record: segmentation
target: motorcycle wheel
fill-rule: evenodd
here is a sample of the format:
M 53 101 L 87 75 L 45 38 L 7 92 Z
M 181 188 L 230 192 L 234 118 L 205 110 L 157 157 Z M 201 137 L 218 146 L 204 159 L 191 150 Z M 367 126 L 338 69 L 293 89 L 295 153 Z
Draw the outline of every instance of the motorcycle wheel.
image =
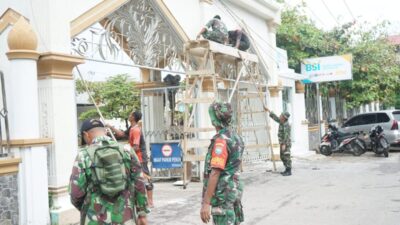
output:
M 322 155 L 329 156 L 332 154 L 332 151 L 330 147 L 328 146 L 324 146 L 326 145 L 320 147 L 320 152 Z
M 379 143 L 380 147 L 385 148 L 383 149 L 388 149 L 389 148 L 389 144 L 387 140 L 383 137 L 382 136 L 379 140 Z
M 389 144 L 387 140 L 383 137 L 382 138 L 381 137 L 379 141 L 380 147 L 384 148 L 383 149 L 383 153 L 386 158 L 389 156 Z
M 362 145 L 366 152 L 367 148 L 367 145 L 365 141 L 361 139 L 358 139 L 358 140 Z
M 359 156 L 363 154 L 364 152 L 365 154 L 365 152 L 362 147 L 358 144 L 357 143 L 353 143 L 352 146 L 352 154 L 355 156 Z
M 383 153 L 386 158 L 390 157 L 389 156 L 389 152 L 388 149 L 385 149 Z

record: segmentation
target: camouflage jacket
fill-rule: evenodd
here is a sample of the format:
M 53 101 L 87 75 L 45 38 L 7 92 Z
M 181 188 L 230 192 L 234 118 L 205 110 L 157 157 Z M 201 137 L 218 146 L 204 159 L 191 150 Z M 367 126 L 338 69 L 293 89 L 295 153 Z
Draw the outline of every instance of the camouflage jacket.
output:
M 92 170 L 90 169 L 91 161 L 86 151 L 83 151 L 87 148 L 80 149 L 74 163 L 69 185 L 69 191 L 72 204 L 81 212 L 81 224 L 98 225 L 134 224 L 134 215 L 146 215 L 149 211 L 147 207 L 147 200 L 144 180 L 140 164 L 136 155 L 129 145 L 124 145 L 124 149 L 126 153 L 123 157 L 127 172 L 131 176 L 129 187 L 118 196 L 112 199 L 102 194 L 95 190 L 91 176 Z M 110 137 L 98 137 L 93 141 L 92 145 L 101 145 L 102 141 Z
M 275 121 L 279 123 L 278 135 L 279 143 L 282 144 L 290 145 L 291 143 L 291 128 L 288 121 L 281 123 L 279 118 L 274 112 L 270 112 L 270 117 Z
M 220 175 L 215 193 L 211 200 L 211 204 L 213 207 L 226 205 L 234 202 L 240 200 L 243 190 L 243 185 L 240 179 L 240 166 L 242 162 L 242 157 L 244 149 L 244 144 L 242 138 L 228 129 L 226 128 L 221 130 L 212 138 L 205 161 L 203 192 L 203 198 L 207 187 L 212 168 L 216 167 L 212 164 L 219 161 L 218 155 L 222 154 L 216 145 L 222 140 L 225 140 L 227 153 L 226 160 L 219 169 L 223 169 Z
M 228 31 L 226 26 L 221 20 L 214 18 L 210 20 L 206 25 L 207 28 L 212 28 L 213 31 L 215 31 L 219 32 L 223 34 L 223 36 L 228 36 Z

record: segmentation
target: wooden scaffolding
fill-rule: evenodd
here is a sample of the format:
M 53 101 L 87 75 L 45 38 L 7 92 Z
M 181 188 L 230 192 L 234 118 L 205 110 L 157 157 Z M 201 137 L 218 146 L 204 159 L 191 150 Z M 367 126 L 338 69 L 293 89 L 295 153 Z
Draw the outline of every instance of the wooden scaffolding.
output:
M 258 63 L 258 58 L 256 55 L 241 51 L 235 48 L 223 45 L 207 40 L 187 42 L 184 47 L 185 55 L 186 82 L 183 101 L 185 105 L 184 126 L 184 134 L 182 139 L 183 161 L 183 186 L 185 189 L 187 184 L 191 179 L 191 166 L 193 162 L 197 162 L 199 167 L 202 160 L 203 162 L 212 136 L 215 132 L 215 128 L 211 126 L 207 127 L 202 127 L 198 121 L 203 121 L 209 118 L 208 114 L 204 115 L 197 115 L 202 107 L 203 110 L 216 100 L 226 101 L 231 103 L 234 109 L 234 122 L 233 126 L 237 131 L 245 140 L 245 155 L 247 159 L 258 158 L 262 155 L 267 155 L 267 159 L 272 159 L 272 148 L 268 122 L 268 116 L 264 109 L 267 91 L 267 82 L 264 76 L 261 75 Z

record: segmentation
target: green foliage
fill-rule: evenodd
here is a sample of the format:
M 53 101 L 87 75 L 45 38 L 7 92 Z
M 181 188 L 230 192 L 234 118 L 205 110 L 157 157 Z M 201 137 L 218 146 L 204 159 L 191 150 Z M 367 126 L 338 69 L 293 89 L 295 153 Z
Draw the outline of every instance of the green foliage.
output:
M 353 56 L 353 80 L 351 81 L 341 82 L 341 88 L 349 91 L 350 93 L 347 97 L 350 107 L 356 107 L 362 104 L 369 103 L 373 101 L 378 101 L 382 103 L 386 106 L 394 106 L 396 97 L 396 91 L 399 87 L 399 82 L 400 68 L 395 51 L 395 47 L 387 42 L 386 29 L 386 25 L 385 23 L 379 24 L 366 31 L 360 28 L 353 31 L 353 35 L 357 37 L 357 39 L 349 48 Z
M 130 113 L 134 110 L 140 110 L 140 95 L 139 91 L 135 89 L 135 83 L 129 80 L 129 78 L 125 73 L 120 75 L 116 75 L 108 78 L 106 82 L 86 82 L 89 88 L 89 90 L 104 117 L 107 119 L 115 118 L 124 120 L 127 122 Z M 83 120 L 89 118 L 100 117 L 95 109 L 91 109 L 81 114 L 80 119 Z M 76 88 L 78 93 L 82 93 L 86 92 L 85 84 L 79 79 L 76 83 Z M 90 103 L 92 101 L 89 99 Z
M 400 94 L 398 93 L 397 92 L 396 97 L 395 108 L 398 109 L 400 109 Z
M 300 63 L 303 59 L 318 56 L 322 56 L 331 54 L 330 48 L 333 44 L 326 39 L 327 35 L 320 29 L 316 27 L 312 21 L 302 14 L 303 6 L 297 6 L 286 10 L 282 12 L 282 22 L 277 31 L 277 46 L 286 50 L 288 54 L 288 59 L 289 67 L 294 68 L 296 72 L 300 72 Z
M 289 66 L 295 69 L 296 72 L 300 72 L 300 64 L 303 59 L 313 57 L 319 57 L 349 53 L 353 54 L 353 80 L 339 82 L 338 88 L 342 97 L 345 97 L 350 108 L 357 107 L 362 104 L 378 101 L 387 106 L 393 106 L 396 101 L 396 91 L 399 87 L 399 81 L 400 69 L 399 64 L 396 60 L 395 46 L 393 46 L 387 42 L 387 23 L 382 23 L 372 27 L 365 23 L 347 23 L 328 31 L 321 30 L 315 26 L 314 22 L 307 17 L 304 12 L 304 5 L 300 5 L 295 7 L 285 9 L 282 13 L 282 23 L 277 32 L 277 45 L 281 48 L 286 49 L 288 53 Z M 321 84 L 321 93 L 326 94 L 329 87 L 338 86 L 334 83 Z

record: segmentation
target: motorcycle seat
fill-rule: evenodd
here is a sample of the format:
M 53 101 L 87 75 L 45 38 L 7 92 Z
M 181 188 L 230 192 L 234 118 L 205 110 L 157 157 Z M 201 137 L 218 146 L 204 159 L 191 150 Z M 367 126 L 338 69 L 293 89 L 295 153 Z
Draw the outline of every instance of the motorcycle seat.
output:
M 355 134 L 349 133 L 339 132 L 338 135 L 338 141 L 340 142 L 348 138 L 356 136 Z

